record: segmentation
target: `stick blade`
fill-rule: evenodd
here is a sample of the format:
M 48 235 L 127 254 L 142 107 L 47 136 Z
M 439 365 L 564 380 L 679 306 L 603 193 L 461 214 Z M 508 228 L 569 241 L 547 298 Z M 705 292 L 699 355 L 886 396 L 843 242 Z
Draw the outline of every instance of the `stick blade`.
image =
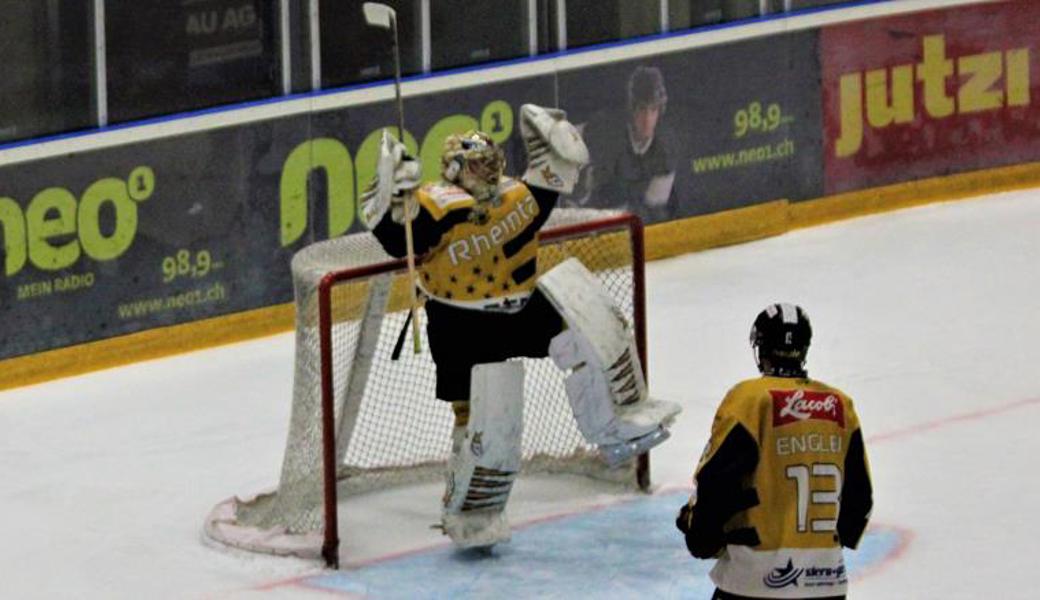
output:
M 394 9 L 384 4 L 376 2 L 365 2 L 362 6 L 367 25 L 387 29 L 391 29 L 391 21 L 396 18 Z

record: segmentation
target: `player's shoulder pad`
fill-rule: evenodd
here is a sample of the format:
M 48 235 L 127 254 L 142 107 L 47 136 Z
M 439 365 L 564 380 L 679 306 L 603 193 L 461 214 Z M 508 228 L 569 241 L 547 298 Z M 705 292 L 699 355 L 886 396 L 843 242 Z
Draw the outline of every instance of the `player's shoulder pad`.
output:
M 849 428 L 853 429 L 857 428 L 859 422 L 852 398 L 842 390 L 831 385 L 815 380 L 810 380 L 827 393 L 837 396 L 841 401 L 844 406 L 844 410 L 846 415 L 846 420 L 849 424 Z
M 476 200 L 464 189 L 456 185 L 441 181 L 423 184 L 416 192 L 416 198 L 421 206 L 430 213 L 434 220 L 440 221 L 445 215 L 454 210 L 469 208 L 476 204 Z
M 729 390 L 726 396 L 727 400 L 733 398 L 743 398 L 760 393 L 768 389 L 768 385 L 762 377 L 743 380 L 737 383 Z
M 525 194 L 529 193 L 529 189 L 527 188 L 526 184 L 519 180 L 509 177 L 502 177 L 499 183 L 498 190 L 498 195 L 505 196 L 512 194 Z
M 733 386 L 726 395 L 719 408 L 718 413 L 722 416 L 732 418 L 747 425 L 757 423 L 757 419 L 760 412 L 760 400 L 769 398 L 769 387 L 764 378 L 754 378 L 742 381 Z

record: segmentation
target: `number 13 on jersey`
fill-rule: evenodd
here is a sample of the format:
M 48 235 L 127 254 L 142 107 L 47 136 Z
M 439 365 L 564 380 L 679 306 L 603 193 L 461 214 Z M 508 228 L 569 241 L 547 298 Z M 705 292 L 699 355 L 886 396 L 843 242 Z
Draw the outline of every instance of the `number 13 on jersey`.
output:
M 842 479 L 842 473 L 837 465 L 830 463 L 815 463 L 811 465 L 797 464 L 788 466 L 785 470 L 786 478 L 795 482 L 797 494 L 797 532 L 802 533 L 810 530 L 815 533 L 836 531 Z M 834 515 L 834 518 L 809 518 L 809 506 L 833 506 L 833 512 L 825 511 Z

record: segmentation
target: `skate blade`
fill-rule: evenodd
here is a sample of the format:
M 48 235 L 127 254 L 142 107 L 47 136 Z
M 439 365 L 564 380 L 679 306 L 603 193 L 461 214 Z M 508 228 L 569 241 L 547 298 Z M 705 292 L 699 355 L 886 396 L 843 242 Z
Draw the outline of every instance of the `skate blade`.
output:
M 629 460 L 633 457 L 644 453 L 662 443 L 670 437 L 670 433 L 661 427 L 647 434 L 629 442 L 599 447 L 601 454 L 609 467 L 614 468 Z
M 641 402 L 620 406 L 615 409 L 618 417 L 634 424 L 656 424 L 667 428 L 672 424 L 677 416 L 682 410 L 681 406 L 674 402 L 649 398 Z

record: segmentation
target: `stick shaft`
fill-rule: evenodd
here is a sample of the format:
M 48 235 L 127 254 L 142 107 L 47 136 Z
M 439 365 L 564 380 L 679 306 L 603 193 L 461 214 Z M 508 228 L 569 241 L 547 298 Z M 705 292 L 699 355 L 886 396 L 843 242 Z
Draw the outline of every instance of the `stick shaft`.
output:
M 404 224 L 405 228 L 407 260 L 411 300 L 410 309 L 410 319 L 412 323 L 413 350 L 417 354 L 421 352 L 421 342 L 418 315 L 417 279 L 415 263 L 414 238 L 412 228 L 412 208 L 406 204 Z M 395 95 L 398 118 L 398 136 L 401 143 L 405 143 L 404 114 L 403 100 L 401 90 L 401 71 L 399 42 L 397 21 L 396 16 L 391 19 L 395 75 Z M 406 199 L 407 203 L 416 201 L 410 193 Z

